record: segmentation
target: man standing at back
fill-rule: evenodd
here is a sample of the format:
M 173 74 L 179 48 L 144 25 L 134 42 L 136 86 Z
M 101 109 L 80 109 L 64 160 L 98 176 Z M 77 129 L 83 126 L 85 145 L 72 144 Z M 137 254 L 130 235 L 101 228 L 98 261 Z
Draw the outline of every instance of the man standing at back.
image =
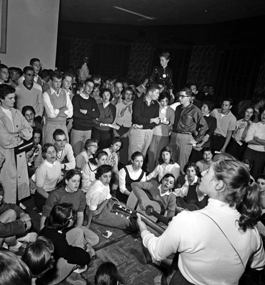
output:
M 171 136 L 169 147 L 172 148 L 173 153 L 178 164 L 180 165 L 181 171 L 183 174 L 184 167 L 188 161 L 192 150 L 192 145 L 196 145 L 196 143 L 200 142 L 208 129 L 207 124 L 202 114 L 201 110 L 192 104 L 192 91 L 186 87 L 181 89 L 179 93 L 179 97 L 180 105 L 176 107 L 175 114 L 175 119 Z
M 23 82 L 16 87 L 16 91 L 15 93 L 17 97 L 16 103 L 17 105 L 17 109 L 21 111 L 24 106 L 32 106 L 34 109 L 36 113 L 35 118 L 39 117 L 38 121 L 40 122 L 43 114 L 43 108 L 44 110 L 43 102 L 42 89 L 40 85 L 34 82 L 34 69 L 30 66 L 26 66 L 23 70 L 23 74 L 25 79 Z
M 132 114 L 132 128 L 129 135 L 129 150 L 128 157 L 130 158 L 133 153 L 137 151 L 141 152 L 145 156 L 153 137 L 153 128 L 160 123 L 159 114 L 159 104 L 157 100 L 159 96 L 159 85 L 151 85 L 147 90 L 146 95 L 136 98 L 132 106 L 133 113 Z
M 52 81 L 51 84 L 51 88 L 46 91 L 43 95 L 44 104 L 45 110 L 45 123 L 43 133 L 43 137 L 44 143 L 53 143 L 53 132 L 57 129 L 62 129 L 65 133 L 69 142 L 67 130 L 66 123 L 67 118 L 71 118 L 73 114 L 73 106 L 69 96 L 68 96 L 64 90 L 60 88 L 62 81 L 62 74 L 58 71 L 54 71 L 51 76 Z
M 224 99 L 222 103 L 221 108 L 217 108 L 212 111 L 211 115 L 216 118 L 217 122 L 217 127 L 215 130 L 211 140 L 211 147 L 212 151 L 225 152 L 228 145 L 230 141 L 232 134 L 232 133 L 236 128 L 236 121 L 237 123 L 236 117 L 232 114 L 231 110 L 233 101 L 229 98 L 230 99 Z

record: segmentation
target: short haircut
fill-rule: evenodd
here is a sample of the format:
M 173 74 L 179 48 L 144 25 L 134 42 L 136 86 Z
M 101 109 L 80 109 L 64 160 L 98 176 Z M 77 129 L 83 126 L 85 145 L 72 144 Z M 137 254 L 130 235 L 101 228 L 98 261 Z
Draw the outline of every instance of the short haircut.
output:
M 100 93 L 100 97 L 103 98 L 104 91 L 105 92 L 109 92 L 110 96 L 110 102 L 112 100 L 113 96 L 113 95 L 110 89 L 106 88 L 102 88 Z
M 210 112 L 214 109 L 214 103 L 210 101 L 205 100 L 205 101 L 202 102 L 202 106 L 203 104 L 207 105 L 208 108 Z
M 119 137 L 114 137 L 111 143 L 111 145 L 113 145 L 118 142 L 122 144 L 121 145 L 120 150 L 122 148 L 123 144 L 123 142 L 121 138 Z
M 213 156 L 214 154 L 211 148 L 209 147 L 204 147 L 201 151 L 202 154 L 204 154 L 204 152 L 208 151 L 212 153 Z
M 107 151 L 106 153 L 104 150 L 98 150 L 93 157 L 89 159 L 89 163 L 90 161 L 93 165 L 97 165 L 97 163 L 96 159 L 99 160 L 102 156 L 106 156 L 108 157 Z
M 27 66 L 23 68 L 23 74 L 25 74 L 29 71 L 33 71 L 34 73 L 34 70 L 32 66 Z
M 153 84 L 151 85 L 147 88 L 146 93 L 147 94 L 150 92 L 154 92 L 156 90 L 160 90 L 160 88 L 158 84 Z
M 36 113 L 33 107 L 29 105 L 28 105 L 23 107 L 21 112 L 24 117 L 25 117 L 25 113 L 28 111 L 32 111 L 35 117 Z
M 67 77 L 71 77 L 73 80 L 73 76 L 74 77 L 72 73 L 68 72 L 64 72 L 63 75 L 62 80 L 63 80 Z
M 192 92 L 190 88 L 186 87 L 183 88 L 177 93 L 180 94 L 180 92 L 185 92 L 187 96 L 192 96 Z
M 49 148 L 52 147 L 54 148 L 57 153 L 55 146 L 54 145 L 50 143 L 46 143 L 42 148 L 42 156 L 45 160 L 46 158 L 46 154 Z
M 95 178 L 98 179 L 104 174 L 112 171 L 112 166 L 108 165 L 102 165 L 97 169 L 97 173 L 95 174 Z
M 82 174 L 80 170 L 76 169 L 71 169 L 67 171 L 64 176 L 63 181 L 64 186 L 66 186 L 66 180 L 68 181 L 73 178 L 76 174 L 77 175 L 80 177 L 80 181 L 79 188 L 80 188 L 82 181 Z
M 31 285 L 31 273 L 27 265 L 15 254 L 3 248 L 0 248 L 0 284 L 3 285 Z
M 65 132 L 61 129 L 56 129 L 53 133 L 53 138 L 55 141 L 57 136 L 65 135 L 66 136 Z
M 171 173 L 166 173 L 162 178 L 160 181 L 160 183 L 161 183 L 163 179 L 171 177 L 174 179 L 174 185 L 176 181 L 176 180 L 175 176 Z
M 0 63 L 0 71 L 3 69 L 7 69 L 9 68 L 5 65 Z
M 225 98 L 222 100 L 222 104 L 224 101 L 228 101 L 230 104 L 231 107 L 233 104 L 233 99 L 231 98 Z
M 170 53 L 168 52 L 164 52 L 160 54 L 159 57 L 164 57 L 166 60 L 170 60 Z
M 49 77 L 50 79 L 51 75 L 51 73 L 48 69 L 44 69 L 40 72 L 39 76 L 43 79 Z
M 53 81 L 53 78 L 62 79 L 62 77 L 63 77 L 61 72 L 57 70 L 56 70 L 51 73 L 51 78 Z
M 162 149 L 160 152 L 158 162 L 160 163 L 158 164 L 162 164 L 164 163 L 164 159 L 163 161 L 162 156 L 163 152 L 167 152 L 170 153 L 170 164 L 174 164 L 175 163 L 174 154 L 172 150 L 169 146 L 167 146 L 163 148 Z
M 85 80 L 84 85 L 85 85 L 89 82 L 93 84 L 93 87 L 95 85 L 94 81 L 91 79 L 89 78 Z
M 131 156 L 131 160 L 134 161 L 137 157 L 141 157 L 140 156 L 144 159 L 144 156 L 141 152 L 138 151 L 134 152 Z
M 111 262 L 103 262 L 98 268 L 95 275 L 95 285 L 116 285 L 118 282 L 118 274 L 117 267 Z
M 257 177 L 256 181 L 259 179 L 265 180 L 265 174 L 261 174 Z
M 158 100 L 159 102 L 164 99 L 167 98 L 169 103 L 171 98 L 170 97 L 170 93 L 166 90 L 164 90 L 164 91 L 160 93 Z
M 193 167 L 195 170 L 197 176 L 200 176 L 200 170 L 198 166 L 197 167 L 196 163 L 192 162 L 188 162 L 184 167 L 184 172 L 186 173 L 189 168 Z
M 95 75 L 92 75 L 91 80 L 92 78 L 92 81 L 96 80 L 96 81 L 100 79 L 101 79 L 101 75 L 97 74 L 93 74 Z
M 35 134 L 40 134 L 40 145 L 42 142 L 42 130 L 36 127 L 33 127 L 33 138 Z
M 88 148 L 91 144 L 95 143 L 98 144 L 98 140 L 96 139 L 94 139 L 90 138 L 92 139 L 87 139 L 84 145 L 84 149 L 87 150 L 88 150 Z
M 17 67 L 10 67 L 9 70 L 9 72 L 15 72 L 19 74 L 19 76 L 22 76 L 23 73 L 21 69 Z
M 134 100 L 136 93 L 134 89 L 135 88 L 133 88 L 129 86 L 129 87 L 124 88 L 122 92 L 122 98 L 123 100 L 125 98 L 125 94 L 127 91 L 132 93 L 132 100 Z
M 15 93 L 16 89 L 11 86 L 6 84 L 1 84 L 0 87 L 0 99 L 5 100 L 5 97 L 10 94 Z
M 41 61 L 37 58 L 32 58 L 29 63 L 31 65 L 32 65 L 36 62 L 40 62 Z

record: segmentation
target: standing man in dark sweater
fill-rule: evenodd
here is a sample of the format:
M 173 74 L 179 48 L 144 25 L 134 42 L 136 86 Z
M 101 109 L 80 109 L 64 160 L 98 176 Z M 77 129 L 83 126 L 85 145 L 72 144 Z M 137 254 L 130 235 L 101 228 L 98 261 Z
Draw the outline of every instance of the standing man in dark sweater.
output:
M 86 140 L 91 138 L 92 128 L 92 119 L 98 118 L 100 114 L 99 111 L 98 106 L 95 99 L 91 95 L 94 87 L 94 83 L 90 78 L 85 81 L 84 91 L 78 95 L 74 96 L 72 101 L 73 107 L 73 125 L 71 133 L 71 144 L 73 148 L 76 157 L 83 149 Z
M 159 89 L 160 89 L 158 85 L 151 85 L 147 90 L 146 95 L 136 98 L 132 106 L 133 113 L 132 114 L 132 129 L 129 135 L 129 148 L 128 157 L 130 157 L 134 152 L 139 151 L 145 156 L 153 137 L 153 128 L 160 123 L 159 112 L 159 103 L 157 102 L 159 95 Z

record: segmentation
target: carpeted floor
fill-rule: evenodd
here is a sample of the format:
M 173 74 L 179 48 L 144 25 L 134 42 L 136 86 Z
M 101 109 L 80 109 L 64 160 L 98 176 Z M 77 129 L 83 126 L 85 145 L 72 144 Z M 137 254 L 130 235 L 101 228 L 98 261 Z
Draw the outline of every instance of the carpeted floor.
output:
M 117 267 L 119 272 L 130 284 L 139 285 L 154 285 L 154 278 L 162 272 L 154 265 L 147 265 L 144 263 L 141 245 L 141 239 L 137 236 L 129 235 L 123 231 L 115 228 L 110 228 L 92 223 L 91 228 L 100 238 L 100 242 L 95 248 L 97 255 L 97 257 L 89 268 L 84 274 L 89 281 L 93 283 L 95 274 L 98 267 L 101 263 L 108 261 L 113 262 Z M 34 210 L 35 205 L 32 198 L 23 201 L 23 203 L 27 208 L 26 210 L 32 218 L 33 228 L 37 233 L 39 230 L 40 215 Z M 107 239 L 101 235 L 106 232 L 106 230 L 112 231 L 112 236 Z M 61 285 L 68 285 L 68 282 L 64 281 Z

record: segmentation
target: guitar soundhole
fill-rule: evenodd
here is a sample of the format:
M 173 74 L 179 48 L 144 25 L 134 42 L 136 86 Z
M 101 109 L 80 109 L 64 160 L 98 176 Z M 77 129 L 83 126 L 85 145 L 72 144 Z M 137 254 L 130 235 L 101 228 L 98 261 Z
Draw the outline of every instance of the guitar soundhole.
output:
M 145 210 L 146 214 L 150 216 L 151 216 L 154 210 L 154 208 L 152 206 L 148 205 Z

